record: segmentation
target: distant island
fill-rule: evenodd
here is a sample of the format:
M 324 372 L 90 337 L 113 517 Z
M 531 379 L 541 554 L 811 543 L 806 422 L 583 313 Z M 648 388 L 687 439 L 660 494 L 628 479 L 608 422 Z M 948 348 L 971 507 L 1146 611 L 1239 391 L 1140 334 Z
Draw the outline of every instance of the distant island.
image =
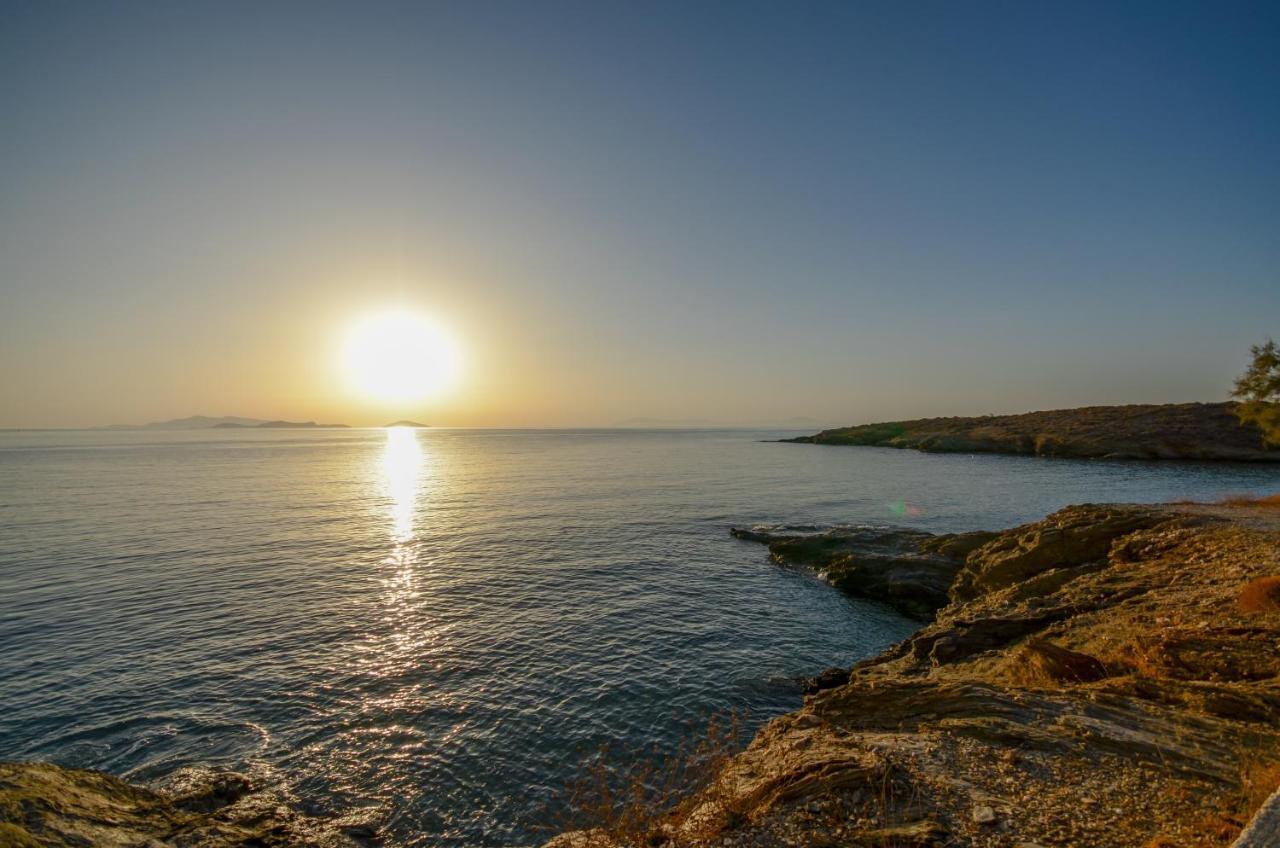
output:
M 403 427 L 408 428 L 428 428 L 429 425 L 410 420 L 405 419 L 385 424 L 385 428 Z
M 183 418 L 152 422 L 143 425 L 125 424 L 114 424 L 98 429 L 115 430 L 182 430 L 264 428 L 294 429 L 347 428 L 347 424 L 320 424 L 313 421 L 297 422 L 251 418 L 235 416 L 222 416 L 216 417 L 196 415 Z
M 909 448 L 932 452 L 1001 453 L 1077 458 L 1207 460 L 1280 462 L 1280 449 L 1268 449 L 1257 426 L 1242 423 L 1234 413 L 1235 402 L 1149 405 L 1100 406 L 996 416 L 935 418 L 877 423 L 826 430 L 814 435 L 782 440 L 799 443 Z

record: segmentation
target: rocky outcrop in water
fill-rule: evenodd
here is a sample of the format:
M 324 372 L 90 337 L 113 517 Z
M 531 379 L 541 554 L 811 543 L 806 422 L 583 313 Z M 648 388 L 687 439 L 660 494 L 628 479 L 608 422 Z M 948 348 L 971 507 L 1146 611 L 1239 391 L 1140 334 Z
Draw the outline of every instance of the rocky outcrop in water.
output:
M 257 792 L 249 778 L 230 772 L 205 772 L 176 783 L 174 793 L 161 793 L 133 785 L 101 772 L 65 768 L 43 763 L 0 763 L 0 846 L 7 848 L 232 848 L 348 848 L 376 844 L 376 824 L 353 817 L 346 820 L 322 820 L 300 815 L 269 793 Z
M 767 544 L 772 560 L 782 565 L 810 570 L 834 586 L 850 594 L 883 602 L 908 616 L 921 620 L 930 620 L 936 611 L 948 603 L 948 592 L 968 553 L 997 534 L 981 532 L 939 535 L 903 528 L 846 527 L 820 531 L 779 528 L 730 529 L 736 538 Z
M 802 443 L 910 448 L 931 452 L 1002 453 L 1058 457 L 1159 460 L 1164 459 L 1280 462 L 1280 449 L 1268 448 L 1257 426 L 1241 423 L 1234 413 L 1235 403 L 1192 403 L 1186 404 L 1105 406 L 1035 412 L 1016 415 L 938 418 L 878 423 L 826 430 L 815 435 L 783 440 Z
M 915 635 L 879 656 L 825 675 L 799 711 L 772 721 L 692 799 L 640 827 L 607 826 L 562 839 L 560 845 L 668 844 L 674 846 L 964 846 L 1010 848 L 1041 846 L 1130 846 L 1140 848 L 1229 845 L 1257 813 L 1241 848 L 1276 844 L 1280 801 L 1265 801 L 1280 783 L 1280 593 L 1272 591 L 1280 574 L 1280 508 L 1274 503 L 1251 506 L 1077 506 L 990 538 L 964 555 L 947 604 Z

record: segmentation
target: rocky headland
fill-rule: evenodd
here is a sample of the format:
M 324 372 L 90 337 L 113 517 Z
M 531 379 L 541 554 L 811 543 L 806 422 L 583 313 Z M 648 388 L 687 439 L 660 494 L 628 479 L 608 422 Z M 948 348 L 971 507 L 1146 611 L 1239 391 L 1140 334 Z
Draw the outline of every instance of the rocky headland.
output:
M 1244 424 L 1234 415 L 1235 403 L 1191 403 L 1183 404 L 1103 406 L 993 416 L 933 418 L 870 424 L 839 428 L 784 441 L 817 444 L 911 448 L 929 452 L 1002 453 L 1055 457 L 1158 460 L 1163 459 L 1230 461 L 1280 462 L 1280 449 L 1268 446 L 1256 424 Z
M 1280 500 L 1232 505 L 1081 505 L 1002 533 L 950 535 L 847 529 L 828 531 L 735 531 L 738 536 L 767 544 L 776 562 L 811 569 L 846 590 L 885 601 L 915 616 L 937 610 L 916 634 L 881 655 L 813 678 L 802 709 L 768 723 L 743 752 L 728 758 L 698 793 L 647 821 L 606 821 L 600 829 L 561 835 L 552 845 L 757 846 L 1107 846 L 1141 848 L 1280 845 L 1280 800 L 1266 800 L 1280 782 Z M 950 574 L 946 597 L 938 597 L 938 584 Z M 1238 836 L 1252 818 L 1252 836 Z

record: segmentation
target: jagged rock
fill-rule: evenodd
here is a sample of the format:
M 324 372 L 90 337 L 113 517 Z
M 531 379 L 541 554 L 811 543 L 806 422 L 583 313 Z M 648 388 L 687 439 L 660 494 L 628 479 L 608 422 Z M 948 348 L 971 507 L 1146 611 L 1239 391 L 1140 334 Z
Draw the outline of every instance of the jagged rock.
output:
M 252 792 L 252 783 L 247 776 L 234 772 L 211 772 L 203 770 L 182 770 L 170 780 L 167 793 L 175 807 L 189 812 L 208 813 L 229 806 Z
M 1001 533 L 990 531 L 969 531 L 971 532 L 941 534 L 924 540 L 920 546 L 923 551 L 930 553 L 936 553 L 949 558 L 962 561 L 973 551 L 999 536 Z
M 1003 646 L 1024 636 L 1042 630 L 1046 625 L 1066 617 L 1067 611 L 1059 609 L 1042 613 L 978 619 L 970 621 L 962 620 L 954 621 L 944 628 L 924 633 L 912 639 L 912 654 L 918 659 L 927 659 L 935 665 L 943 665 Z
M 545 844 L 542 848 L 615 848 L 616 842 L 612 839 L 602 830 L 569 831 L 558 835 Z
M 841 668 L 829 668 L 816 676 L 803 679 L 802 686 L 804 694 L 809 695 L 846 684 L 850 678 L 850 670 Z
M 880 528 L 848 527 L 813 533 L 798 533 L 792 528 L 777 531 L 733 528 L 730 532 L 737 538 L 767 544 L 772 559 L 780 564 L 809 569 L 836 587 L 851 594 L 883 602 L 911 617 L 926 621 L 948 601 L 948 590 L 967 553 L 989 538 L 989 534 L 950 534 L 942 536 L 904 528 Z
M 1083 505 L 1064 509 L 1039 522 L 1008 531 L 971 552 L 950 590 L 952 600 L 958 602 L 972 600 L 982 594 L 1002 589 L 1049 570 L 1084 565 L 1105 559 L 1113 541 L 1134 531 L 1170 521 L 1170 516 L 1163 511 L 1122 507 Z
M 993 825 L 997 820 L 997 816 L 995 811 L 991 806 L 983 805 L 975 806 L 972 812 L 972 817 L 974 822 L 980 825 Z
M 48 848 L 132 848 L 139 846 L 154 848 L 354 848 L 358 843 L 323 821 L 296 814 L 272 800 L 252 804 L 247 779 L 235 774 L 212 775 L 190 794 L 175 798 L 130 784 L 101 772 L 65 768 L 43 763 L 0 763 L 0 845 Z

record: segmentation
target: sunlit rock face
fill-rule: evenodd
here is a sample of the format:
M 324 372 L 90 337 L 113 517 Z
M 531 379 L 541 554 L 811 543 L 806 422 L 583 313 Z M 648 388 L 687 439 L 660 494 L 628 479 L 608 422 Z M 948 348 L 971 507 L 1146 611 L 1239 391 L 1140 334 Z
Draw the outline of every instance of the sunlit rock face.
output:
M 1280 799 L 1266 800 L 1280 778 L 1280 700 L 1273 682 L 1280 676 L 1280 619 L 1273 603 L 1259 603 L 1257 587 L 1280 572 L 1280 513 L 1273 500 L 1237 506 L 1077 506 L 997 535 L 967 553 L 962 591 L 912 638 L 839 674 L 827 672 L 801 711 L 774 720 L 693 800 L 655 820 L 656 833 L 688 845 L 1150 845 L 1227 844 L 1253 819 L 1237 845 L 1246 848 L 1275 845 Z M 828 556 L 856 538 L 819 535 L 783 541 Z M 867 535 L 868 556 L 881 551 L 885 539 Z M 577 835 L 601 846 L 608 830 Z

